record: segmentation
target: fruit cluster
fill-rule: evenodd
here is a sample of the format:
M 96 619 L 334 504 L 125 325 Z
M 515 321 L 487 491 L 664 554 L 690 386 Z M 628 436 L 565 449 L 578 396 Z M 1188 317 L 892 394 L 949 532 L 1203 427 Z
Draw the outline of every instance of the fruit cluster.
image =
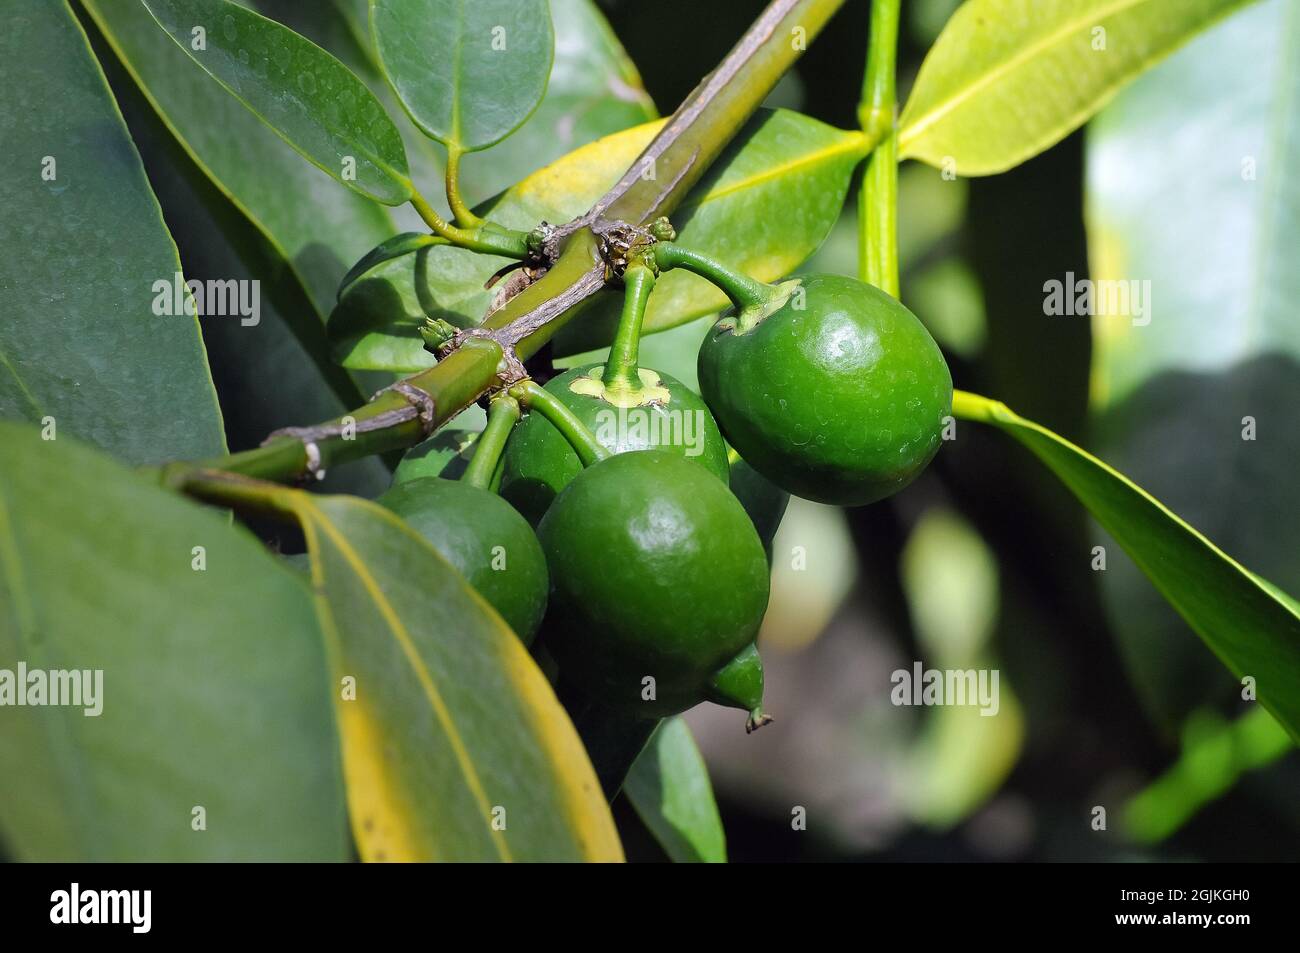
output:
M 553 661 L 562 682 L 609 709 L 647 720 L 677 713 L 705 700 L 746 710 L 749 730 L 763 723 L 763 668 L 754 642 L 767 605 L 770 546 L 790 494 L 825 503 L 858 505 L 880 500 L 907 485 L 936 454 L 953 393 L 949 372 L 939 349 L 919 320 L 893 297 L 854 279 L 830 275 L 799 276 L 770 287 L 668 241 L 659 241 L 626 266 L 623 317 L 606 363 L 575 367 L 541 386 L 527 379 L 494 396 L 482 435 L 444 435 L 407 458 L 382 502 L 411 523 L 470 583 L 527 644 Z M 697 358 L 701 397 L 668 375 L 638 365 L 638 346 L 645 306 L 660 269 L 686 268 L 716 283 L 734 303 L 707 335 Z M 463 452 L 475 443 L 468 466 Z

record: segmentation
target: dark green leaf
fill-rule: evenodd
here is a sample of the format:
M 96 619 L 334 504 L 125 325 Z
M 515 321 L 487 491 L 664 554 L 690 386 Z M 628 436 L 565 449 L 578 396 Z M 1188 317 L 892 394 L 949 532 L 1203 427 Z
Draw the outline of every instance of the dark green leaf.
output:
M 0 825 L 6 845 L 19 859 L 108 861 L 345 860 L 348 854 L 342 788 L 323 652 L 307 586 L 222 514 L 178 498 L 65 437 L 49 443 L 23 425 L 0 425 L 0 625 L 0 670 L 101 670 L 100 714 L 87 717 L 84 706 L 0 707 Z
M 170 458 L 211 456 L 224 449 L 221 421 L 195 316 L 184 311 L 189 300 L 176 252 L 131 141 L 81 29 L 64 4 L 25 0 L 12 8 L 0 37 L 0 73 L 7 91 L 0 106 L 9 173 L 0 178 L 0 205 L 5 223 L 0 248 L 0 415 L 41 423 L 47 417 L 58 436 L 79 436 L 131 463 L 156 462 Z
M 227 0 L 143 0 L 151 13 L 177 44 L 197 63 L 308 160 L 350 188 L 387 205 L 399 205 L 409 199 L 412 189 L 400 134 L 374 95 L 348 68 L 324 50 L 289 29 Z
M 457 150 L 474 151 L 498 142 L 523 123 L 542 100 L 555 46 L 547 0 L 371 0 L 370 18 L 375 47 L 384 70 L 407 113 L 423 132 Z
M 216 201 L 206 202 L 232 243 L 249 253 L 260 243 L 243 237 L 235 218 L 246 218 L 265 238 L 267 249 L 245 263 L 262 283 L 267 297 L 276 296 L 277 306 L 267 320 L 282 318 L 301 348 L 317 363 L 316 375 L 330 383 L 338 402 L 355 407 L 363 393 L 334 365 L 324 341 L 323 320 L 334 305 L 337 289 L 349 263 L 394 232 L 388 211 L 353 191 L 338 188 L 325 173 L 303 162 L 298 154 L 206 73 L 193 67 L 183 51 L 160 30 L 142 4 L 86 0 L 86 9 L 104 39 L 158 117 L 201 173 L 226 197 L 233 211 L 222 211 Z M 152 142 L 147 161 L 183 168 L 184 160 L 174 158 L 141 110 L 133 110 L 134 96 L 110 71 L 134 134 Z M 185 232 L 187 209 L 168 207 L 173 222 Z M 170 153 L 164 161 L 153 158 L 159 152 Z
M 725 836 L 705 764 L 687 724 L 680 715 L 663 721 L 633 765 L 623 785 L 623 791 L 670 858 L 678 862 L 726 862 Z

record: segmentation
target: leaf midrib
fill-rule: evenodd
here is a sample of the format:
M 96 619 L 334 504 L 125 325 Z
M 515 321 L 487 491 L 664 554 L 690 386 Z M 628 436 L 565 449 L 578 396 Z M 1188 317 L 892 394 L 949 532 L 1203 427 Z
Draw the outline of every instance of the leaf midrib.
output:
M 381 588 L 357 552 L 314 503 L 296 496 L 293 506 L 301 516 L 305 533 L 315 525 L 328 537 L 353 570 L 402 650 L 448 739 L 459 767 L 489 829 L 492 821 L 491 805 L 452 716 L 400 617 L 384 595 Z M 511 860 L 511 854 L 503 838 L 493 837 L 492 841 L 503 860 Z M 328 606 L 328 598 L 321 594 L 320 599 Z
M 908 144 L 962 103 L 983 90 L 1034 57 L 1042 50 L 1055 44 L 1076 31 L 1151 0 L 1116 0 L 1111 5 L 1067 22 L 1059 29 L 1048 34 L 1018 54 L 1005 61 L 993 70 L 985 74 L 952 98 L 945 100 L 915 121 L 903 127 L 899 133 L 899 152 L 907 152 Z

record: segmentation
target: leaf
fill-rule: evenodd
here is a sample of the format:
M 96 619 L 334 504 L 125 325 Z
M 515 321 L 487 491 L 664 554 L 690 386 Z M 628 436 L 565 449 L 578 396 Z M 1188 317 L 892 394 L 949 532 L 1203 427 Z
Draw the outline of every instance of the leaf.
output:
M 87 11 L 116 55 L 164 123 L 201 170 L 268 239 L 300 280 L 323 321 L 333 306 L 339 282 L 351 262 L 394 232 L 389 212 L 353 191 L 338 189 L 325 173 L 303 163 L 299 155 L 264 123 L 246 109 L 203 70 L 194 70 L 183 51 L 161 31 L 141 4 L 84 0 Z
M 500 142 L 477 153 L 461 168 L 461 189 L 472 204 L 503 191 L 538 168 L 591 141 L 651 119 L 657 115 L 637 73 L 593 0 L 550 0 L 553 31 L 558 40 L 545 94 L 540 105 L 519 129 Z M 371 43 L 367 0 L 337 0 L 340 12 L 351 28 L 353 44 L 362 46 L 371 61 L 369 70 L 354 66 L 381 98 L 392 96 L 392 89 L 382 78 Z M 443 191 L 444 161 L 442 151 L 423 135 L 416 134 L 406 140 L 413 178 L 427 196 Z M 341 57 L 343 44 L 323 31 L 308 34 Z M 296 25 L 307 9 L 300 4 L 294 8 Z M 278 7 L 288 0 L 275 0 Z
M 1020 417 L 1003 404 L 965 392 L 954 391 L 954 416 L 994 425 L 1010 434 L 1043 461 L 1124 549 L 1166 599 L 1238 678 L 1249 674 L 1257 680 L 1258 699 L 1293 736 L 1300 739 L 1300 613 L 1294 600 L 1277 598 L 1275 587 L 1265 584 L 1174 513 L 1119 472 L 1044 427 Z
M 840 213 L 852 170 L 863 154 L 866 141 L 861 133 L 841 131 L 794 112 L 760 110 L 672 217 L 682 245 L 708 253 L 762 280 L 772 280 L 793 271 L 822 242 Z M 461 325 L 480 322 L 490 299 L 482 284 L 506 261 L 450 248 L 431 248 L 424 263 L 409 257 L 386 263 L 355 284 L 330 319 L 330 334 L 345 367 L 402 371 L 419 370 L 432 362 L 417 331 L 427 314 Z M 533 175 L 478 210 L 506 227 L 529 230 L 540 221 L 565 222 L 584 212 L 612 185 L 662 125 L 653 122 L 598 140 Z M 646 332 L 653 333 L 723 309 L 728 301 L 712 284 L 694 275 L 676 271 L 661 277 L 647 307 Z M 621 298 L 612 291 L 590 305 L 556 340 L 557 357 L 609 344 L 617 321 Z
M 227 0 L 142 0 L 159 24 L 191 58 L 306 159 L 351 189 L 386 205 L 400 205 L 410 198 L 412 190 L 401 136 L 382 106 L 361 80 L 333 56 L 288 28 Z
M 357 261 L 349 270 L 340 283 L 338 294 L 339 299 L 355 281 L 382 263 L 417 252 L 423 248 L 446 243 L 446 240 L 438 236 L 419 232 L 403 232 L 382 242 Z
M 567 153 L 596 139 L 657 118 L 657 113 L 637 71 L 593 0 L 551 0 L 550 6 L 556 40 L 555 53 L 544 98 L 525 123 L 503 141 L 475 155 L 462 169 L 462 186 L 467 196 L 482 198 L 493 196 Z
M 688 726 L 681 716 L 662 721 L 645 748 L 634 763 L 622 788 L 643 821 L 672 860 L 678 862 L 726 862 L 725 836 L 705 764 Z
M 355 701 L 335 696 L 353 833 L 364 860 L 622 860 L 621 848 L 597 780 L 576 733 L 540 671 L 507 626 L 436 552 L 394 515 L 372 503 L 354 498 L 279 491 L 299 518 L 308 543 L 319 618 L 327 640 L 335 686 L 345 677 L 355 678 Z
M 275 249 L 193 163 L 111 58 L 106 64 L 136 144 L 141 153 L 189 274 L 197 280 L 238 281 L 246 289 L 255 287 L 254 319 L 217 313 L 201 316 L 203 338 L 222 409 L 228 443 L 232 451 L 255 448 L 275 429 L 336 418 L 365 401 L 346 370 L 333 364 L 323 346 L 324 330 L 299 282 L 288 272 Z M 318 490 L 375 496 L 387 487 L 392 475 L 379 457 L 372 456 L 330 469 Z
M 370 22 L 375 47 L 387 78 L 413 122 L 429 136 L 459 151 L 476 151 L 502 140 L 526 120 L 543 98 L 555 48 L 547 0 L 370 0 Z
M 102 671 L 101 712 L 88 718 L 84 706 L 0 707 L 0 828 L 7 846 L 19 859 L 78 861 L 237 861 L 346 860 L 349 852 L 323 655 L 308 588 L 247 533 L 218 512 L 190 503 L 65 437 L 45 442 L 32 428 L 0 422 L 0 614 L 0 669 Z M 207 829 L 194 829 L 195 807 L 202 807 Z M 204 568 L 194 569 L 200 546 Z
M 939 168 L 955 162 L 955 172 L 966 177 L 1003 172 L 1050 147 L 1083 124 L 1107 102 L 1120 87 L 1198 32 L 1250 0 L 968 0 L 952 17 L 924 61 L 899 122 L 900 158 L 916 158 Z
M 1300 436 L 1290 410 L 1300 399 L 1300 329 L 1294 320 L 1294 303 L 1300 292 L 1293 251 L 1300 238 L 1300 187 L 1281 158 L 1300 147 L 1300 17 L 1291 2 L 1259 3 L 1217 26 L 1122 93 L 1095 122 L 1088 135 L 1087 200 L 1092 278 L 1146 287 L 1142 317 L 1114 314 L 1094 318 L 1092 410 L 1100 451 L 1254 568 L 1289 588 L 1300 588 L 1300 512 L 1294 505 L 1293 461 L 1300 455 Z M 1135 681 L 1146 703 L 1161 722 L 1172 729 L 1222 685 L 1216 665 L 1185 638 L 1186 626 L 1146 589 L 1134 566 L 1122 559 L 1098 580 L 1126 662 L 1134 669 L 1161 658 L 1166 677 Z M 1257 440 L 1242 439 L 1247 417 L 1258 427 Z
M 158 314 L 154 308 L 159 286 L 173 290 L 184 281 L 175 249 L 127 132 L 81 29 L 65 5 L 22 0 L 0 36 L 0 61 L 8 92 L 0 106 L 10 173 L 0 178 L 0 202 L 5 220 L 0 284 L 0 415 L 40 423 L 48 418 L 59 436 L 78 436 L 133 464 L 216 455 L 224 449 L 221 420 L 195 317 L 186 313 Z M 188 302 L 188 295 L 169 290 L 163 303 Z

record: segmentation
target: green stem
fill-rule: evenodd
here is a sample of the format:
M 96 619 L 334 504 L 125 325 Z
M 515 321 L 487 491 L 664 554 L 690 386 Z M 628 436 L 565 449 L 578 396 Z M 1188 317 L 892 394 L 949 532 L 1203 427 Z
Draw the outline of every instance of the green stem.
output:
M 895 297 L 900 295 L 897 232 L 897 194 L 896 63 L 900 0 L 872 0 L 868 55 L 859 110 L 859 120 L 865 133 L 878 143 L 863 168 L 858 199 L 859 230 L 859 276 Z
M 625 289 L 622 314 L 606 365 L 603 380 L 607 388 L 623 388 L 635 390 L 640 389 L 640 380 L 638 372 L 639 344 L 647 302 L 655 283 L 655 275 L 652 269 L 637 260 L 626 269 L 623 280 Z
M 753 307 L 761 307 L 773 299 L 776 293 L 772 287 L 731 269 L 704 255 L 669 242 L 660 242 L 654 246 L 655 260 L 661 271 L 679 267 L 705 278 L 721 289 L 733 303 L 738 311 Z
M 561 401 L 530 378 L 513 385 L 509 390 L 509 394 L 530 411 L 537 411 L 564 436 L 578 455 L 584 467 L 609 457 L 611 453 L 600 444 L 587 426 Z
M 449 146 L 445 180 L 447 199 L 455 221 L 460 226 L 467 229 L 477 228 L 483 224 L 483 220 L 473 213 L 462 198 L 459 185 L 460 179 L 459 174 L 460 160 L 464 152 L 459 147 Z
M 474 453 L 470 462 L 461 478 L 462 482 L 483 489 L 489 489 L 507 439 L 521 414 L 518 402 L 507 394 L 500 394 L 491 401 L 486 426 L 476 442 Z
M 527 239 L 526 233 L 515 231 L 475 218 L 475 223 L 462 229 L 443 220 L 424 197 L 417 191 L 411 196 L 410 203 L 433 232 L 455 245 L 480 253 L 503 256 L 522 260 L 528 256 Z

